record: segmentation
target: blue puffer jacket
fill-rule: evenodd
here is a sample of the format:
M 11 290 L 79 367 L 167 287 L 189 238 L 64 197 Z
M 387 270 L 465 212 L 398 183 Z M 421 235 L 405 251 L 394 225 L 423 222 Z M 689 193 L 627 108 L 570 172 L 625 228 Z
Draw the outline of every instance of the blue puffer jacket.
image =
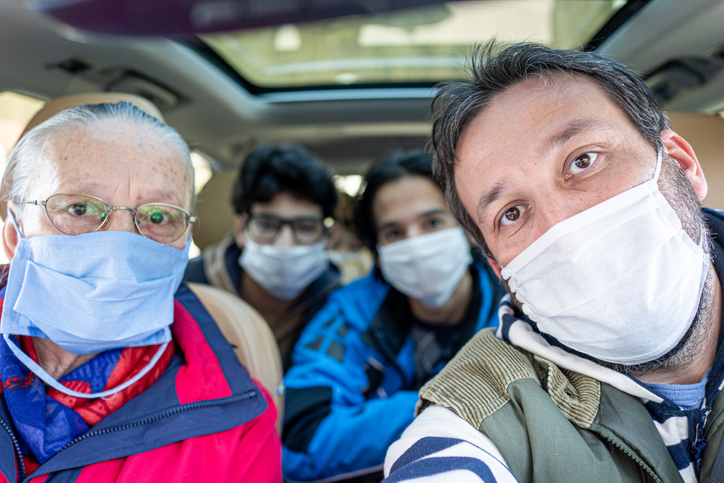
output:
M 329 294 L 327 303 L 315 316 L 302 334 L 293 352 L 292 367 L 285 377 L 286 392 L 286 412 L 283 436 L 283 468 L 287 481 L 313 481 L 340 475 L 352 477 L 380 475 L 387 448 L 413 420 L 420 381 L 415 382 L 414 342 L 410 332 L 412 319 L 407 298 L 384 281 L 377 270 L 367 276 Z M 455 348 L 459 349 L 477 330 L 497 324 L 496 306 L 504 291 L 487 264 L 477 263 L 469 267 L 473 276 L 474 294 L 460 328 Z

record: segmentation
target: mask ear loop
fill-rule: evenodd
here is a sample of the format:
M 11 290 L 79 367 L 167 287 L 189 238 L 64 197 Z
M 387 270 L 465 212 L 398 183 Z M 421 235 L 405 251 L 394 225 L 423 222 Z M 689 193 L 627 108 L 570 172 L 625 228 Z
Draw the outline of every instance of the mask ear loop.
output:
M 659 146 L 658 148 L 657 146 L 657 162 L 656 166 L 655 173 L 652 179 L 655 183 L 658 183 L 658 181 L 662 165 L 662 154 L 663 148 Z
M 19 228 L 19 226 L 15 217 L 14 213 L 8 208 L 7 211 L 7 219 L 9 219 L 13 225 L 20 238 L 25 238 L 23 234 Z
M 163 343 L 159 348 L 147 366 L 129 380 L 111 389 L 97 393 L 83 393 L 69 389 L 53 378 L 38 364 L 34 361 L 17 346 L 13 343 L 8 334 L 3 334 L 4 340 L 18 360 L 22 363 L 40 379 L 46 384 L 55 389 L 67 395 L 87 399 L 104 398 L 115 394 L 135 383 L 148 373 L 156 364 L 166 349 L 170 341 Z

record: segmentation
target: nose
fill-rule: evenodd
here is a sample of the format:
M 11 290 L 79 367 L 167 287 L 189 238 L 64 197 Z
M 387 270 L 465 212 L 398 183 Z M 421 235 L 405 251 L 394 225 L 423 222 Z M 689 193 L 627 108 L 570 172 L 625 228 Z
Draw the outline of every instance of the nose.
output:
M 424 232 L 422 228 L 416 224 L 411 224 L 407 229 L 405 234 L 405 238 L 407 239 L 416 237 L 421 235 L 425 233 Z
M 584 197 L 578 197 L 569 193 L 560 193 L 556 192 L 539 197 L 537 202 L 536 230 L 535 239 L 541 236 L 554 226 L 559 223 L 569 218 L 574 216 L 596 204 L 596 200 L 591 200 Z
M 102 229 L 109 231 L 124 231 L 139 234 L 134 220 L 134 216 L 130 208 L 126 208 L 118 207 L 120 208 L 115 208 L 109 211 L 108 216 L 108 220 Z
M 280 231 L 277 235 L 276 239 L 273 243 L 273 245 L 283 247 L 290 247 L 296 245 L 293 232 L 291 225 L 286 224 L 281 227 Z

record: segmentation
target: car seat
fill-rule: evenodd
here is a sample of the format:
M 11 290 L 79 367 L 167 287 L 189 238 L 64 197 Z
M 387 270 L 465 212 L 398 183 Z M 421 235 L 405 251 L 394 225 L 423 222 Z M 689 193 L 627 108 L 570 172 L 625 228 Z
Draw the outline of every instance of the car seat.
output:
M 206 284 L 189 283 L 188 285 L 214 319 L 226 339 L 234 350 L 239 360 L 256 380 L 270 393 L 278 410 L 277 430 L 281 433 L 284 412 L 283 373 L 280 353 L 277 343 L 269 326 L 259 313 L 239 297 L 221 289 Z
M 278 414 L 276 427 L 280 434 L 284 415 L 284 404 L 282 380 L 283 376 L 281 356 L 275 339 L 266 321 L 249 305 L 236 296 L 222 290 L 209 286 L 189 283 L 190 287 L 216 322 L 224 336 L 233 348 L 239 360 L 253 377 L 269 392 L 277 408 Z M 164 122 L 164 118 L 156 106 L 147 99 L 132 94 L 122 93 L 91 93 L 61 97 L 50 101 L 33 117 L 24 130 L 23 134 L 59 112 L 63 110 L 84 104 L 113 103 L 124 101 L 131 103 L 148 114 Z M 1 191 L 6 194 L 9 189 L 9 183 L 5 179 Z

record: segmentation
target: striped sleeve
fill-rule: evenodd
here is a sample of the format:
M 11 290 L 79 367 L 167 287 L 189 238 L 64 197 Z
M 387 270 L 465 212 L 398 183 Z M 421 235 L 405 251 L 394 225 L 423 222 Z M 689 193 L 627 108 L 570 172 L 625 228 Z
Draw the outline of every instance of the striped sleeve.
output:
M 388 450 L 384 467 L 386 478 L 383 483 L 413 482 L 420 483 L 454 482 L 459 483 L 508 483 L 517 481 L 505 464 L 503 457 L 489 438 L 478 431 L 451 411 L 440 406 L 432 406 L 423 411 L 392 446 Z

